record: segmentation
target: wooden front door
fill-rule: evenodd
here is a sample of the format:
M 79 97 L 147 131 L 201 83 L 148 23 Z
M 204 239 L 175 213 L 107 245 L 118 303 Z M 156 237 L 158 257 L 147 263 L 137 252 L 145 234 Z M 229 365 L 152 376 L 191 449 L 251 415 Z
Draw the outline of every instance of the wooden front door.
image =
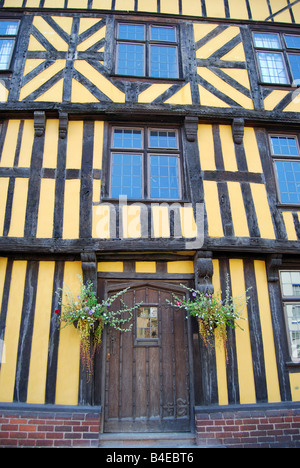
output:
M 132 331 L 124 333 L 111 329 L 107 332 L 105 347 L 106 351 L 104 411 L 104 432 L 135 432 L 190 431 L 190 376 L 188 334 L 188 325 L 184 311 L 172 307 L 167 303 L 166 299 L 172 300 L 172 291 L 178 294 L 182 293 L 182 288 L 174 283 L 155 282 L 143 283 L 134 282 L 130 284 L 107 282 L 107 293 L 111 295 L 129 285 L 131 289 L 124 295 L 123 299 L 128 306 L 144 301 L 142 305 L 134 314 Z M 119 307 L 120 303 L 116 300 L 115 307 Z

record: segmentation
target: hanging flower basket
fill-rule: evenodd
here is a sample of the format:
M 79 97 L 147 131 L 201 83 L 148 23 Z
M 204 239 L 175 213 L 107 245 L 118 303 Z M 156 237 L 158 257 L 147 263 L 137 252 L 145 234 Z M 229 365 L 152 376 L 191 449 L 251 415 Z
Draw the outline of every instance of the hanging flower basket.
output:
M 223 343 L 227 361 L 227 331 L 228 327 L 234 329 L 238 327 L 242 329 L 237 321 L 244 318 L 241 315 L 250 297 L 246 295 L 250 288 L 246 292 L 243 296 L 234 298 L 230 295 L 229 280 L 227 276 L 227 284 L 225 298 L 223 301 L 221 298 L 221 290 L 214 294 L 207 292 L 203 292 L 181 285 L 184 288 L 190 292 L 190 298 L 183 297 L 179 298 L 173 294 L 173 302 L 167 301 L 173 306 L 184 309 L 188 313 L 187 317 L 191 316 L 196 318 L 199 326 L 199 334 L 205 346 L 214 347 L 215 339 L 219 342 Z
M 64 324 L 63 328 L 69 325 L 75 326 L 80 335 L 80 351 L 83 367 L 86 369 L 89 381 L 93 373 L 93 362 L 96 351 L 100 348 L 102 341 L 103 330 L 106 325 L 114 328 L 122 332 L 127 332 L 131 330 L 132 326 L 133 311 L 139 307 L 141 303 L 136 304 L 132 307 L 128 307 L 121 298 L 122 309 L 114 311 L 110 307 L 117 298 L 127 292 L 129 288 L 123 289 L 107 299 L 99 302 L 94 291 L 94 284 L 89 280 L 84 284 L 80 276 L 81 286 L 80 292 L 75 299 L 67 286 L 65 286 L 65 293 L 60 287 L 56 292 L 61 309 L 56 309 L 55 312 L 59 318 L 59 322 Z

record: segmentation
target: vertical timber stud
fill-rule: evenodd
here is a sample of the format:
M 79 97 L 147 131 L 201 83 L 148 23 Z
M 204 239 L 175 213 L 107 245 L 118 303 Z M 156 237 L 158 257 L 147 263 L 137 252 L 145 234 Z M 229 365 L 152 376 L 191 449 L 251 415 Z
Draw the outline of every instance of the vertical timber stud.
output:
M 279 384 L 281 397 L 281 401 L 291 401 L 292 399 L 290 386 L 289 373 L 286 364 L 290 359 L 289 355 L 287 338 L 287 334 L 282 331 L 286 329 L 279 280 L 279 270 L 283 262 L 283 257 L 279 254 L 272 254 L 268 256 L 267 263 L 267 273 L 269 289 L 271 312 L 275 348 L 278 371 Z
M 97 291 L 97 263 L 96 254 L 93 252 L 89 252 L 85 253 L 81 253 L 81 257 L 83 277 L 83 282 L 86 283 L 89 279 L 93 284 L 93 289 L 96 295 Z M 78 401 L 79 405 L 94 405 L 94 376 L 92 376 L 88 382 L 87 377 L 85 370 L 80 367 L 79 386 L 79 392 Z
M 200 352 L 202 383 L 202 405 L 210 405 L 219 403 L 218 402 L 217 371 L 216 370 L 216 359 L 214 349 L 210 347 L 205 346 L 200 338 Z M 213 271 L 212 252 L 198 252 L 195 258 L 195 288 L 204 293 L 213 294 L 214 290 L 212 282 Z

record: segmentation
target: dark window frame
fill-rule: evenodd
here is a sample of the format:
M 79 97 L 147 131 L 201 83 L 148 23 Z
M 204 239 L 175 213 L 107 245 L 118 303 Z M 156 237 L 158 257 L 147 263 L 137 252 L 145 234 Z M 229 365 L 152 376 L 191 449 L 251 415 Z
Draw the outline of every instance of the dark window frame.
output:
M 112 196 L 112 155 L 117 153 L 142 154 L 142 194 L 141 198 L 126 198 L 130 202 L 144 202 L 157 203 L 170 202 L 179 203 L 186 202 L 186 185 L 183 156 L 182 135 L 182 130 L 179 125 L 169 124 L 161 125 L 142 123 L 140 124 L 118 123 L 109 124 L 107 134 L 107 156 L 104 171 L 104 175 L 102 195 L 102 200 L 113 201 L 119 201 L 119 197 L 117 198 Z M 173 156 L 178 158 L 178 180 L 179 198 L 151 198 L 150 189 L 150 158 L 152 155 Z M 114 129 L 128 129 L 133 130 L 137 129 L 142 130 L 142 148 L 115 148 L 113 145 L 113 139 Z M 177 135 L 177 149 L 172 149 L 157 147 L 150 147 L 150 130 L 169 131 L 175 131 Z
M 291 333 L 294 331 L 290 329 L 288 318 L 288 312 L 287 308 L 290 306 L 300 306 L 300 295 L 284 295 L 283 281 L 282 274 L 287 273 L 291 273 L 295 272 L 300 273 L 300 269 L 290 268 L 283 268 L 285 269 L 280 269 L 279 274 L 280 288 L 284 314 L 284 318 L 286 330 L 288 344 L 289 354 L 291 361 L 296 364 L 300 364 L 300 356 L 298 357 L 292 356 L 292 352 Z M 299 330 L 294 330 L 297 331 Z M 300 334 L 300 329 L 299 332 Z
M 259 80 L 259 85 L 278 87 L 292 87 L 300 86 L 300 77 L 294 79 L 291 65 L 289 59 L 288 55 L 298 55 L 300 60 L 300 48 L 296 48 L 288 47 L 284 36 L 296 36 L 300 38 L 300 34 L 292 31 L 280 31 L 272 29 L 262 29 L 252 29 L 252 37 L 253 45 L 255 53 L 255 60 L 258 72 Z M 262 74 L 260 63 L 258 56 L 258 54 L 263 52 L 277 54 L 278 54 L 282 57 L 287 81 L 286 83 L 274 82 L 268 81 L 264 81 Z M 275 35 L 278 36 L 279 43 L 279 47 L 277 48 L 258 46 L 255 43 L 255 34 Z
M 273 171 L 276 185 L 278 204 L 280 207 L 284 207 L 288 208 L 290 207 L 294 208 L 300 206 L 300 202 L 283 201 L 282 196 L 279 185 L 278 173 L 277 171 L 276 162 L 296 162 L 300 164 L 300 145 L 298 136 L 296 133 L 274 132 L 268 134 L 269 144 L 273 167 Z M 279 154 L 274 153 L 273 148 L 272 141 L 272 137 L 278 137 L 291 138 L 295 139 L 297 149 L 298 153 L 297 155 Z
M 9 59 L 5 68 L 1 68 L 1 63 L 0 66 L 0 74 L 10 72 L 12 67 L 13 58 L 17 40 L 20 27 L 20 22 L 21 22 L 20 18 L 8 17 L 10 18 L 2 18 L 0 19 L 0 23 L 7 22 L 18 23 L 17 25 L 17 29 L 15 34 L 0 34 L 0 41 L 7 40 L 13 41 L 13 44 L 11 48 Z M 0 57 L 0 62 L 1 60 L 1 55 Z
M 112 72 L 113 76 L 123 78 L 124 80 L 133 78 L 143 80 L 175 81 L 182 81 L 183 79 L 180 46 L 180 28 L 178 24 L 169 24 L 165 22 L 157 23 L 145 21 L 133 21 L 117 20 L 115 27 L 115 38 L 114 53 L 115 59 Z M 176 47 L 177 53 L 176 52 L 177 62 L 177 77 L 163 77 L 151 76 L 151 66 L 150 51 L 152 45 L 157 45 L 163 47 Z M 126 74 L 122 74 L 118 72 L 118 44 L 133 44 L 137 45 L 142 44 L 144 45 L 144 72 L 142 75 Z M 122 39 L 118 37 L 119 31 L 119 25 L 123 25 L 132 25 L 143 26 L 145 30 L 145 36 L 144 40 Z M 151 27 L 157 27 L 173 29 L 175 32 L 175 41 L 165 41 L 155 40 L 151 38 Z

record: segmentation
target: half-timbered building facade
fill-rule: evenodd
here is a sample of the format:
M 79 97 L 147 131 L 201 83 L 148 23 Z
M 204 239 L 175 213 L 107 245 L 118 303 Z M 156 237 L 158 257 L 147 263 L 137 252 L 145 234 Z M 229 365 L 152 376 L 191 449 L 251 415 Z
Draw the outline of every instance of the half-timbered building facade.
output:
M 0 446 L 97 446 L 141 438 L 146 433 L 156 439 L 195 441 L 199 446 L 297 446 L 300 442 L 299 418 L 300 410 L 300 116 L 300 2 L 289 0 L 0 0 L 0 429 Z M 130 285 L 124 299 L 130 305 L 143 301 L 142 309 L 134 316 L 132 332 L 105 331 L 101 351 L 95 357 L 93 378 L 88 380 L 80 360 L 80 339 L 75 327 L 59 328 L 55 311 L 58 307 L 57 289 L 68 286 L 76 296 L 80 286 L 78 275 L 93 281 L 100 300 Z M 173 293 L 182 294 L 182 284 L 191 287 L 225 292 L 227 277 L 232 296 L 242 296 L 247 289 L 250 299 L 243 312 L 243 329 L 228 330 L 227 354 L 222 347 L 206 348 L 199 338 L 197 322 L 169 304 Z

